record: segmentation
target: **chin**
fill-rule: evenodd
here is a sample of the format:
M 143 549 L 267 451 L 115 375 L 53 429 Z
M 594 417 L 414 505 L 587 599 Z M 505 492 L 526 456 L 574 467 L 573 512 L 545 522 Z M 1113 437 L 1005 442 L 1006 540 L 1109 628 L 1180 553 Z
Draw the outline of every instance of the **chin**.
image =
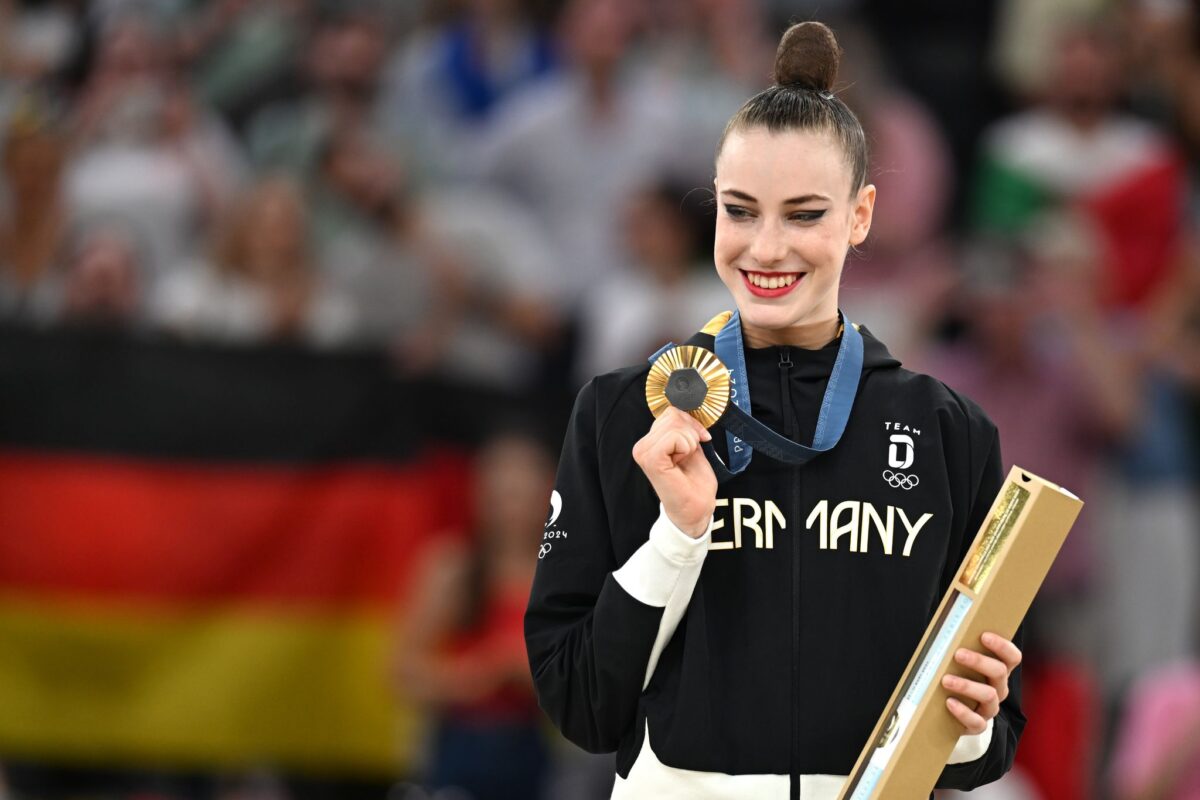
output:
M 739 309 L 743 323 L 765 330 L 776 330 L 785 329 L 795 325 L 801 321 L 805 315 L 799 310 L 783 307 L 768 307 L 751 301 L 741 305 Z

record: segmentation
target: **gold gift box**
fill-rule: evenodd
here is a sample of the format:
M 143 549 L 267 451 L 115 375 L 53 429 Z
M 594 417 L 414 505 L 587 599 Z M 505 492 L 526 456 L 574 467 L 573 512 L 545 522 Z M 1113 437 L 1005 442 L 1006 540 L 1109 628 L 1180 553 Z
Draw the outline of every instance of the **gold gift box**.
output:
M 962 733 L 962 726 L 946 709 L 947 692 L 941 683 L 947 673 L 977 679 L 975 673 L 953 661 L 953 652 L 962 647 L 981 651 L 980 637 L 987 630 L 1012 639 L 1084 503 L 1065 489 L 1014 466 L 1001 488 L 969 552 L 935 614 L 839 796 L 841 800 L 905 800 L 928 797 Z

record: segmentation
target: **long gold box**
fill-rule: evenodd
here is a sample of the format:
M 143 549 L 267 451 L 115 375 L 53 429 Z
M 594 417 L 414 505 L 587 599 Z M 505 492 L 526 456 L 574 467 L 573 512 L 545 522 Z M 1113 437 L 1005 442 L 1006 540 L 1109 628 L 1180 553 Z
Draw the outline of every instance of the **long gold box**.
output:
M 946 709 L 947 692 L 941 684 L 946 673 L 978 679 L 975 674 L 952 659 L 960 646 L 984 652 L 979 637 L 987 630 L 1011 639 L 1030 605 L 1084 503 L 1065 489 L 1014 466 L 994 501 L 990 511 L 890 699 L 839 796 L 840 800 L 910 800 L 928 797 L 962 733 L 962 726 Z

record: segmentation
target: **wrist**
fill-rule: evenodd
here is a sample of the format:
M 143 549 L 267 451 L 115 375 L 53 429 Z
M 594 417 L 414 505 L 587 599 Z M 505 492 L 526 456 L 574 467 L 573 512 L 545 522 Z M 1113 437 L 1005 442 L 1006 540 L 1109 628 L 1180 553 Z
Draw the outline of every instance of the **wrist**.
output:
M 671 515 L 660 502 L 660 515 L 662 522 L 666 523 L 675 537 L 685 537 L 692 540 L 704 539 L 709 534 L 713 521 L 713 517 L 711 513 L 703 519 L 696 521 L 680 521 L 679 515 Z
M 668 522 L 680 533 L 694 539 L 698 539 L 703 537 L 708 532 L 712 517 L 710 513 L 709 517 L 699 520 L 687 520 L 678 515 L 667 512 L 664 507 L 662 512 Z

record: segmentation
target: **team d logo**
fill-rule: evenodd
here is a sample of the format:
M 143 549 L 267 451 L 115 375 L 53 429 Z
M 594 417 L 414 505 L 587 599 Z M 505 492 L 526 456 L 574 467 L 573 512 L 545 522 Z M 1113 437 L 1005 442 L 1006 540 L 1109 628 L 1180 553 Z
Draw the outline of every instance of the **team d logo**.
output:
M 888 454 L 888 466 L 894 469 L 906 469 L 912 466 L 914 459 L 914 440 L 909 434 L 893 434 L 890 438 Z
M 888 468 L 882 472 L 883 479 L 893 488 L 908 490 L 915 488 L 920 482 L 918 476 L 904 471 L 913 467 L 915 456 L 914 435 L 920 435 L 920 430 L 896 423 L 885 423 L 885 427 L 893 432 L 889 435 L 888 454 Z M 895 432 L 898 428 L 905 432 Z

